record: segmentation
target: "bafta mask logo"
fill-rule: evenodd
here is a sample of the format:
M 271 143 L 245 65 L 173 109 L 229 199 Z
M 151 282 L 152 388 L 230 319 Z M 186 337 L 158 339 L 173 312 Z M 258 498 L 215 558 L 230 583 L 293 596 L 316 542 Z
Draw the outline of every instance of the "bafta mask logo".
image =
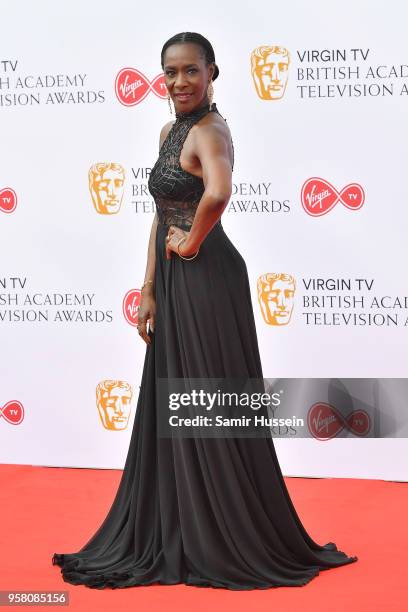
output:
M 89 170 L 88 176 L 89 178 L 89 188 L 94 206 L 97 212 L 101 214 L 115 214 L 119 212 L 121 205 L 124 191 L 125 171 L 122 165 L 112 162 L 101 162 L 93 165 Z
M 294 296 L 296 288 L 295 278 L 291 275 L 283 273 L 268 273 L 259 277 L 257 282 L 258 296 L 259 303 L 265 323 L 272 325 L 281 326 L 288 324 L 291 318 L 294 302 Z
M 7 213 L 12 213 L 15 209 L 17 205 L 17 197 L 16 193 L 13 189 L 9 187 L 4 187 L 6 188 L 0 189 L 0 211 Z
M 251 54 L 251 71 L 254 83 L 258 96 L 264 100 L 277 100 L 283 97 L 286 89 L 290 59 L 289 51 L 285 47 L 277 46 L 259 46 Z
M 115 380 L 104 380 L 97 385 L 96 390 L 96 397 L 99 414 L 103 425 L 106 429 L 118 431 L 126 429 L 129 421 L 132 397 L 133 395 L 132 388 L 127 382 Z

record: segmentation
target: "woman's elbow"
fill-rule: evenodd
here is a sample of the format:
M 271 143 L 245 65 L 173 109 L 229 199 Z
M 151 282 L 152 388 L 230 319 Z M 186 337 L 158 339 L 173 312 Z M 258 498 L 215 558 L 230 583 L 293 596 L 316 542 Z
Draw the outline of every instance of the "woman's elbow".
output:
M 206 195 L 212 207 L 216 209 L 224 207 L 228 202 L 231 196 L 232 190 L 231 188 L 208 190 L 206 190 Z

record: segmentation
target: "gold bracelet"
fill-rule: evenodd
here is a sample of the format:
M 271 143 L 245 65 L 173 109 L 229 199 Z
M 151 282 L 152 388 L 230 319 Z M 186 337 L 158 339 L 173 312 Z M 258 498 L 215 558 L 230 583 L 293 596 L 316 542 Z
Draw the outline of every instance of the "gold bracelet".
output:
M 181 255 L 179 249 L 180 244 L 187 239 L 184 237 L 178 242 L 177 247 L 177 252 L 180 257 L 185 260 L 189 261 L 193 259 L 198 255 L 200 248 L 197 251 L 193 256 L 187 257 Z
M 140 290 L 141 292 L 145 286 L 150 283 L 153 283 L 153 280 L 148 280 L 144 282 Z

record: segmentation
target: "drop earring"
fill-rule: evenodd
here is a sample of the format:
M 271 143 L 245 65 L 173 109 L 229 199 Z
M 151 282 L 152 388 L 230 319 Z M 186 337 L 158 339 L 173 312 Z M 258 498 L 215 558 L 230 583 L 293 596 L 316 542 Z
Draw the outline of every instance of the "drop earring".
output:
M 212 82 L 212 80 L 210 80 L 207 90 L 207 94 L 209 101 L 209 105 L 211 111 L 212 102 L 214 93 Z
M 171 104 L 171 98 L 169 93 L 167 90 L 167 99 L 169 107 L 170 113 L 171 114 L 173 114 L 173 112 Z

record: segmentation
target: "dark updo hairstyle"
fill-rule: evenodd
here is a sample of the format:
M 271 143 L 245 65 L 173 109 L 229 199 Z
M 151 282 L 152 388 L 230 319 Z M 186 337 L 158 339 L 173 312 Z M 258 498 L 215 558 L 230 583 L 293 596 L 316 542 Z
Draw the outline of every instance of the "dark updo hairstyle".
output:
M 164 45 L 161 52 L 161 65 L 164 69 L 164 55 L 167 48 L 174 44 L 187 43 L 193 43 L 201 47 L 207 65 L 214 63 L 215 67 L 214 73 L 212 78 L 213 82 L 219 75 L 219 69 L 215 62 L 215 57 L 213 48 L 210 42 L 205 37 L 198 33 L 192 32 L 182 32 L 171 37 Z

